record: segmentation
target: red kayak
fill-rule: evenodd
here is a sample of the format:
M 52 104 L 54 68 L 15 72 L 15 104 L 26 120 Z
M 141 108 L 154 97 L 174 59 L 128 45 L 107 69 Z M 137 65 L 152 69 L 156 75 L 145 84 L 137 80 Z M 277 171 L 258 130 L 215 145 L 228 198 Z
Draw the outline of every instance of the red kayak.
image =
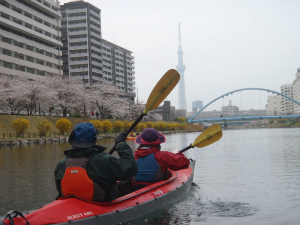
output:
M 110 203 L 97 203 L 88 201 L 74 197 L 56 200 L 37 210 L 23 214 L 16 211 L 16 217 L 13 216 L 14 213 L 6 215 L 6 219 L 2 219 L 2 223 L 5 225 L 20 225 L 26 224 L 35 225 L 58 224 L 106 224 L 104 225 L 121 223 L 151 212 L 158 210 L 167 205 L 178 200 L 190 191 L 192 185 L 195 161 L 191 160 L 189 168 L 175 172 L 176 171 L 171 171 L 172 175 L 169 179 L 152 184 L 116 199 Z

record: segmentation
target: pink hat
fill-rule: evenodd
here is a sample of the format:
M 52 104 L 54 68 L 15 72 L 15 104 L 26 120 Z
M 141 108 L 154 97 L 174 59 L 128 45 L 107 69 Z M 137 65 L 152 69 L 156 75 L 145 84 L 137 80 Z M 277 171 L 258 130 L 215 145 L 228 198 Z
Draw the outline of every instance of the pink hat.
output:
M 137 137 L 135 141 L 137 144 L 148 145 L 158 145 L 165 142 L 166 141 L 165 136 L 161 133 L 160 133 L 153 128 L 145 128 L 142 133 Z

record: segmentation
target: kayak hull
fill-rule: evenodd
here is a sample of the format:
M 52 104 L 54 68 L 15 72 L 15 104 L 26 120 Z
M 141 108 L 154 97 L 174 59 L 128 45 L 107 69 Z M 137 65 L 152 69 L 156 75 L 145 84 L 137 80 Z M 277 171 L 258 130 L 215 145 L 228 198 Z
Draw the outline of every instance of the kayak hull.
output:
M 29 221 L 30 225 L 57 224 L 106 224 L 118 224 L 149 213 L 157 210 L 180 199 L 190 191 L 192 185 L 195 161 L 191 160 L 189 168 L 175 172 L 171 171 L 173 176 L 167 180 L 156 183 L 116 199 L 110 203 L 94 203 L 76 198 L 69 198 L 56 200 L 45 206 L 24 216 Z M 14 224 L 26 224 L 23 218 L 17 216 L 14 220 Z M 5 225 L 10 224 L 8 219 L 2 220 Z

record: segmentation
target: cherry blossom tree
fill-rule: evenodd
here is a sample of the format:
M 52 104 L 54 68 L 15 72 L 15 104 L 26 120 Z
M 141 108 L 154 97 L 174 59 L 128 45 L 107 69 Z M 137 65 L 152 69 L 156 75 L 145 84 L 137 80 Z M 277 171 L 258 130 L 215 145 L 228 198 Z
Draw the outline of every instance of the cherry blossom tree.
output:
M 79 80 L 66 77 L 54 77 L 50 79 L 49 78 L 48 83 L 49 87 L 55 90 L 56 102 L 54 105 L 58 107 L 62 110 L 64 118 L 66 116 L 67 112 L 67 110 L 74 110 L 74 112 L 78 111 L 78 107 L 79 108 L 84 105 L 85 99 L 85 89 L 83 85 Z
M 24 96 L 23 94 L 25 90 L 24 91 L 24 86 L 22 82 L 21 83 L 19 79 L 15 79 L 11 77 L 6 75 L 2 75 L 0 81 L 0 106 L 3 111 L 6 112 L 10 111 L 11 114 L 19 114 L 22 110 L 26 108 L 26 106 L 24 103 Z
M 129 111 L 130 105 L 130 103 L 127 97 L 114 86 L 103 83 L 99 83 L 92 86 L 91 86 L 89 90 L 90 102 L 91 103 L 96 107 L 99 113 L 100 117 L 100 119 L 104 119 L 109 117 L 110 114 L 113 118 L 125 118 Z
M 120 119 L 135 119 L 143 111 L 143 105 L 140 103 L 135 104 L 126 96 L 124 92 L 119 91 L 115 86 L 103 83 L 98 83 L 88 87 L 85 87 L 80 80 L 67 77 L 63 77 L 57 76 L 39 80 L 28 80 L 16 77 L 14 78 L 2 75 L 0 81 L 0 109 L 5 112 L 11 112 L 11 114 L 18 114 L 26 110 L 29 115 L 37 114 L 38 111 L 39 114 L 47 112 L 51 113 L 51 110 L 56 109 L 62 112 L 64 117 L 67 116 L 67 110 L 74 116 L 86 116 L 87 111 L 94 111 L 94 107 L 98 111 L 101 119 L 111 118 Z
M 138 118 L 145 108 L 145 104 L 142 104 L 144 103 L 139 101 L 136 103 L 131 105 L 130 110 L 131 118 L 129 119 L 136 120 L 134 119 Z
M 38 110 L 40 114 L 40 109 L 41 103 L 43 108 L 45 107 L 45 103 L 49 104 L 51 98 L 52 100 L 53 98 L 54 92 L 47 86 L 47 82 L 42 82 L 38 80 L 21 80 L 22 84 L 24 87 L 24 91 L 23 96 L 24 94 L 24 100 L 23 100 L 27 110 L 28 114 L 29 115 L 33 115 L 37 113 L 37 109 Z

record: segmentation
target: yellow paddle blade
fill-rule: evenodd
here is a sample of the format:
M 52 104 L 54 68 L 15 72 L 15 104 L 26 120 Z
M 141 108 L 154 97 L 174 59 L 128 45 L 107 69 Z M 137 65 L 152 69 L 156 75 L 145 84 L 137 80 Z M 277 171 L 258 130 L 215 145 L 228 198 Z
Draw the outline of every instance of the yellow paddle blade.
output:
M 191 146 L 194 147 L 199 147 L 199 148 L 207 146 L 217 141 L 222 138 L 222 133 L 221 126 L 218 124 L 214 124 L 205 130 L 199 135 Z
M 180 77 L 180 74 L 174 69 L 169 69 L 163 76 L 156 85 L 148 98 L 145 108 L 143 112 L 145 115 L 148 111 L 156 109 L 161 103 L 169 94 L 172 91 L 179 81 Z

